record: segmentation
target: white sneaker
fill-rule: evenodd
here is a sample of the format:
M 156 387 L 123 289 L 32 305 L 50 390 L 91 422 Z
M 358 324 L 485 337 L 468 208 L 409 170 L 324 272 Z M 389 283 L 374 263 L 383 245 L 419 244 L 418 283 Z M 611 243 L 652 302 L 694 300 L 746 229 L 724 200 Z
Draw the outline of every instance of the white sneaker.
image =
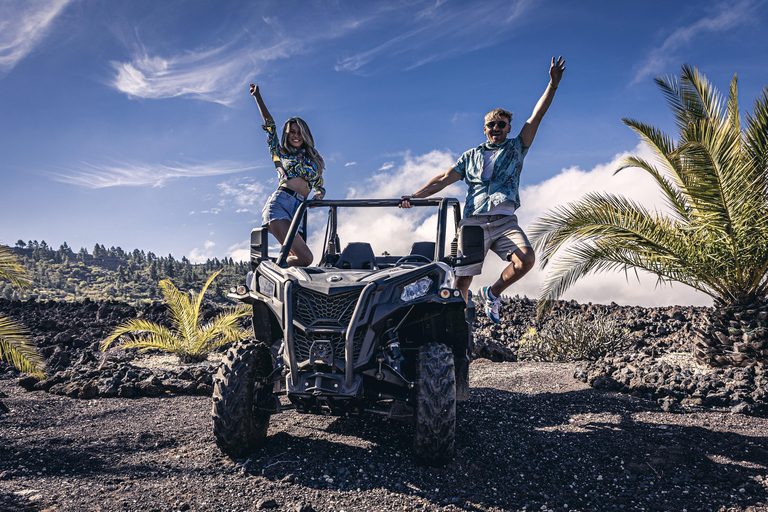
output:
M 490 299 L 489 294 L 489 287 L 482 287 L 479 292 L 480 297 L 483 299 L 486 313 L 489 318 L 495 323 L 500 323 L 500 319 L 499 310 L 501 302 L 500 297 L 498 297 L 495 299 Z

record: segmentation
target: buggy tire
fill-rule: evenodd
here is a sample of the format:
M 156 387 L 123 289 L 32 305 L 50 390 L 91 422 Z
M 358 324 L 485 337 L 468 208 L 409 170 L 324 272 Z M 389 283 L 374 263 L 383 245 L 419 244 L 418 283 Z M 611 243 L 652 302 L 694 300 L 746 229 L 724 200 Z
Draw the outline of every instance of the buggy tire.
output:
M 456 386 L 453 353 L 444 344 L 432 343 L 420 348 L 418 363 L 418 385 L 416 395 L 416 420 L 414 442 L 414 453 L 419 462 L 429 465 L 442 465 L 453 458 L 455 449 L 456 403 Z
M 258 408 L 266 403 L 269 389 L 265 389 L 266 379 L 271 372 L 271 358 L 267 347 L 264 343 L 239 342 L 228 351 L 214 379 L 212 402 L 213 431 L 216 443 L 223 452 L 235 458 L 243 457 L 262 445 L 267 435 L 270 413 Z

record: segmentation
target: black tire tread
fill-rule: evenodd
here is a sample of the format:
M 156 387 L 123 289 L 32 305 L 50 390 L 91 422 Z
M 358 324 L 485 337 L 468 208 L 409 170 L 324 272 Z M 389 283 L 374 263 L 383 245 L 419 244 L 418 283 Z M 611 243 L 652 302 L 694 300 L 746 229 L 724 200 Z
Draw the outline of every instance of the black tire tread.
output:
M 255 393 L 256 387 L 271 372 L 271 360 L 268 349 L 265 344 L 246 341 L 238 343 L 229 350 L 214 379 L 212 407 L 213 431 L 217 444 L 223 452 L 235 458 L 240 458 L 250 453 L 263 443 L 267 435 L 270 414 L 256 409 Z
M 433 343 L 420 348 L 418 364 L 419 379 L 416 397 L 416 421 L 414 441 L 414 450 L 416 457 L 420 462 L 430 465 L 439 465 L 453 459 L 455 448 L 456 404 L 456 387 L 454 362 L 452 351 L 443 344 Z

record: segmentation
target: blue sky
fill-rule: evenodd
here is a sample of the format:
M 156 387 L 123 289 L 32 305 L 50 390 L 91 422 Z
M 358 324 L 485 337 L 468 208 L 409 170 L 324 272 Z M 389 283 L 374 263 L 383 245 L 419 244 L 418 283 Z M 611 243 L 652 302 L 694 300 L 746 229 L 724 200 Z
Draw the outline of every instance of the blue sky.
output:
M 636 135 L 620 121 L 631 116 L 673 132 L 673 120 L 652 78 L 678 73 L 683 63 L 695 64 L 723 92 L 735 73 L 739 76 L 740 105 L 746 110 L 768 82 L 765 27 L 768 5 L 758 0 L 680 2 L 536 1 L 196 1 L 2 0 L 0 8 L 0 242 L 12 245 L 20 238 L 92 250 L 95 243 L 203 261 L 208 257 L 244 257 L 249 230 L 260 223 L 260 208 L 277 183 L 248 83 L 257 83 L 277 123 L 294 114 L 307 120 L 326 163 L 327 198 L 394 197 L 417 190 L 427 179 L 449 167 L 462 152 L 482 142 L 482 115 L 499 106 L 514 112 L 512 133 L 516 134 L 548 83 L 547 69 L 552 56 L 564 55 L 567 67 L 561 86 L 527 157 L 522 178 L 520 220 L 523 227 L 547 209 L 591 190 L 619 190 L 654 204 L 659 197 L 640 174 L 611 175 L 621 154 L 643 154 Z M 626 281 L 624 276 L 598 276 L 581 283 L 565 296 L 585 301 L 637 304 L 710 304 L 710 299 L 680 286 L 655 288 L 653 278 Z M 404 231 L 425 230 L 422 218 L 377 217 L 375 230 L 360 216 L 356 225 L 379 245 L 396 247 Z M 535 271 L 509 292 L 535 297 L 544 274 Z M 502 263 L 491 260 L 476 285 L 494 280 Z M 447 191 L 463 200 L 465 188 L 457 184 Z

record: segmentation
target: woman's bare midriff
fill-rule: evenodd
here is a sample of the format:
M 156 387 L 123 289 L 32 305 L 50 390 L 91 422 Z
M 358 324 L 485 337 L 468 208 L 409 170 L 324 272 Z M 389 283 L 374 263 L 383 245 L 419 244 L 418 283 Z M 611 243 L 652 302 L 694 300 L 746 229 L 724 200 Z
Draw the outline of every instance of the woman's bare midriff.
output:
M 302 178 L 298 177 L 294 177 L 289 179 L 282 185 L 302 195 L 307 199 L 311 199 L 309 195 L 311 191 L 311 188 L 306 180 Z

